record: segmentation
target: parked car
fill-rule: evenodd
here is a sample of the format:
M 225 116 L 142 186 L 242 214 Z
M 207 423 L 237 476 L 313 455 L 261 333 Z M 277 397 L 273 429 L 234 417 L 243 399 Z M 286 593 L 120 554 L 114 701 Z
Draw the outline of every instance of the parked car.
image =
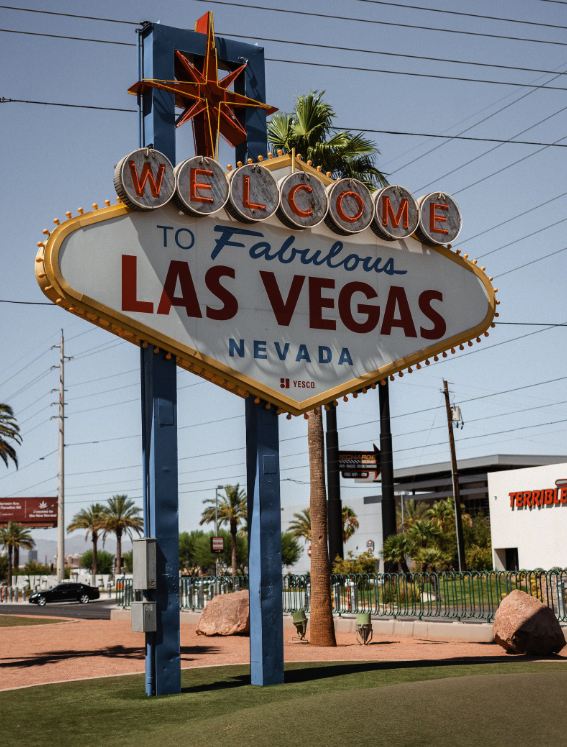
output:
M 43 606 L 48 602 L 72 602 L 77 601 L 83 604 L 87 604 L 91 600 L 97 599 L 101 596 L 98 589 L 82 583 L 61 583 L 50 589 L 33 593 L 29 597 L 29 602 Z

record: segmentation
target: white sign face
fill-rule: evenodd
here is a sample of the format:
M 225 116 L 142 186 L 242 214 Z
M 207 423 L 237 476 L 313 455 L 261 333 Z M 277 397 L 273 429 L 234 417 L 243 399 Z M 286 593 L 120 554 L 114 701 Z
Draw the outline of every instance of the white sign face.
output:
M 52 234 L 45 253 L 45 279 L 39 281 L 49 298 L 58 298 L 63 307 L 88 312 L 86 317 L 118 334 L 126 333 L 132 341 L 147 341 L 171 352 L 181 365 L 191 363 L 227 382 L 280 406 L 284 410 L 296 415 L 366 386 L 481 334 L 488 328 L 494 315 L 494 291 L 483 272 L 448 249 L 427 247 L 413 238 L 397 241 L 383 241 L 370 228 L 348 237 L 338 236 L 322 223 L 313 229 L 290 231 L 275 218 L 249 225 L 236 222 L 223 209 L 212 216 L 196 218 L 184 215 L 171 203 L 160 209 L 140 213 L 119 205 L 67 221 Z

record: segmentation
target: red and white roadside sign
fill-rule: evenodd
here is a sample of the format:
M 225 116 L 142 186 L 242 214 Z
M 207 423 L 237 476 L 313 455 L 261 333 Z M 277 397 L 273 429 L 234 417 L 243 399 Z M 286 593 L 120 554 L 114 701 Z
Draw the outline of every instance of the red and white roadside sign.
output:
M 29 498 L 0 498 L 0 526 L 5 526 L 10 522 L 19 523 L 28 527 L 57 527 L 57 498 L 33 497 Z
M 447 195 L 435 193 L 416 201 L 401 187 L 392 188 L 377 201 L 366 198 L 364 185 L 343 179 L 325 191 L 330 180 L 308 165 L 296 162 L 303 172 L 293 171 L 288 156 L 242 167 L 229 175 L 230 196 L 221 170 L 205 162 L 177 168 L 172 182 L 172 168 L 165 158 L 143 149 L 122 160 L 116 172 L 129 206 L 120 204 L 75 217 L 56 227 L 37 257 L 36 275 L 41 288 L 53 302 L 138 345 L 153 345 L 176 356 L 178 364 L 242 396 L 258 396 L 295 415 L 374 384 L 391 374 L 407 370 L 479 336 L 490 326 L 495 313 L 494 289 L 482 269 L 440 243 L 457 236 L 461 220 L 457 204 Z M 405 235 L 415 224 L 417 210 L 420 223 L 413 236 Z
M 224 550 L 224 539 L 221 535 L 221 537 L 211 537 L 210 546 L 211 544 L 211 552 L 218 553 L 222 553 Z

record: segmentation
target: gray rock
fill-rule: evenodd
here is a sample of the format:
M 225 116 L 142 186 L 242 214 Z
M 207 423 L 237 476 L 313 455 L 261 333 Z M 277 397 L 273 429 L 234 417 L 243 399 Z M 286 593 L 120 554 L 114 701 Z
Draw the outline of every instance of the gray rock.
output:
M 534 656 L 543 656 L 559 652 L 566 644 L 565 636 L 553 611 L 536 598 L 519 590 L 515 590 L 503 599 L 496 613 L 494 621 L 494 636 L 497 643 L 509 652 Z

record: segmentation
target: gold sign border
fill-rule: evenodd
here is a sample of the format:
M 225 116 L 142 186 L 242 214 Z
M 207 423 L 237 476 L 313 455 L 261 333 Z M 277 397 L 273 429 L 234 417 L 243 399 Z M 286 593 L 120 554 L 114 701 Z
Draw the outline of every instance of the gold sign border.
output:
M 496 310 L 495 291 L 484 272 L 472 262 L 444 247 L 427 247 L 477 276 L 485 287 L 488 297 L 488 313 L 480 324 L 462 334 L 436 344 L 305 400 L 300 404 L 283 393 L 277 392 L 215 360 L 118 312 L 75 290 L 64 279 L 59 266 L 59 254 L 64 239 L 73 232 L 81 228 L 134 212 L 121 203 L 70 218 L 55 228 L 45 243 L 40 242 L 35 265 L 36 277 L 40 287 L 47 298 L 68 311 L 136 345 L 153 345 L 156 353 L 162 349 L 175 358 L 178 365 L 244 398 L 252 395 L 278 407 L 278 413 L 285 412 L 298 416 L 320 406 L 334 402 L 338 398 L 369 387 L 375 388 L 377 383 L 416 364 L 480 336 L 491 326 Z

